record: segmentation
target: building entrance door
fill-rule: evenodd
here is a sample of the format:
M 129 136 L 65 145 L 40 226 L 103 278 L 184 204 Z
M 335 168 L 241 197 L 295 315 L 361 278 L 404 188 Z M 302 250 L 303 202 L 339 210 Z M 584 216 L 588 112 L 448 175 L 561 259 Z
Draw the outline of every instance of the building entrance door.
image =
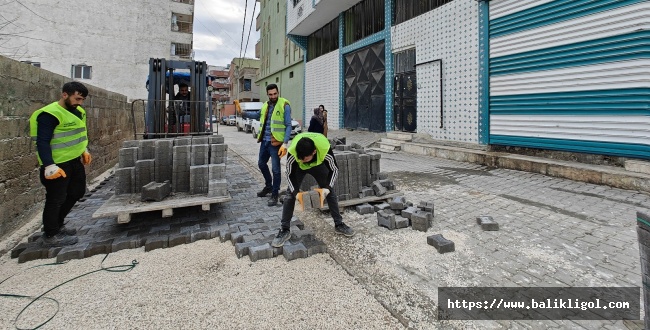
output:
M 343 126 L 347 128 L 382 132 L 386 130 L 385 81 L 385 44 L 381 42 L 345 55 L 344 77 L 345 81 L 344 94 L 345 99 L 344 110 L 344 121 Z

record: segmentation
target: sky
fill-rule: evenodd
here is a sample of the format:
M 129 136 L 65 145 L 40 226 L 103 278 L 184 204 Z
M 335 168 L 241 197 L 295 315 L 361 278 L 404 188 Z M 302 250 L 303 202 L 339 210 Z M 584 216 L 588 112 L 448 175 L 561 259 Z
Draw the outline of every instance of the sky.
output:
M 255 30 L 256 19 L 259 12 L 259 4 L 254 0 L 195 0 L 195 10 L 193 32 L 193 46 L 196 61 L 204 61 L 209 65 L 225 66 L 231 62 L 233 58 L 240 56 L 240 48 L 242 41 L 242 27 L 245 30 L 242 49 L 246 44 L 248 38 L 248 44 L 244 57 L 255 58 L 255 45 L 259 38 L 259 32 Z M 244 25 L 244 13 L 246 8 L 245 28 Z M 249 38 L 249 27 L 252 31 Z M 256 11 L 252 14 L 254 6 Z

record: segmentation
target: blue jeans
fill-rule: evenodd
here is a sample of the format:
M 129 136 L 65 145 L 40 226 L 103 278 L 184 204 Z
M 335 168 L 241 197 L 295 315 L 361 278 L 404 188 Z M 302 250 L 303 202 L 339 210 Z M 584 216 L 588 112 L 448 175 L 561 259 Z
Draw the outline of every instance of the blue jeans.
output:
M 281 176 L 280 159 L 278 152 L 281 146 L 273 147 L 270 141 L 262 141 L 260 146 L 258 162 L 258 166 L 265 180 L 265 187 L 272 187 L 272 195 L 278 196 L 281 182 Z M 270 157 L 272 165 L 272 177 L 267 164 Z

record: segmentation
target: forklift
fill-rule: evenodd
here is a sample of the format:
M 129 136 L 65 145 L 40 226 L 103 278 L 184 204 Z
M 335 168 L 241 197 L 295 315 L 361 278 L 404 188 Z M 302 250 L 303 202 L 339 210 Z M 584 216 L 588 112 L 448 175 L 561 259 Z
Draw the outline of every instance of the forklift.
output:
M 148 96 L 145 114 L 145 128 L 144 139 L 150 139 L 188 135 L 206 135 L 212 133 L 212 121 L 208 119 L 212 113 L 212 104 L 210 94 L 212 87 L 209 83 L 207 62 L 174 60 L 169 60 L 158 58 L 149 58 L 149 78 L 147 82 Z M 174 86 L 184 84 L 189 85 L 190 95 L 189 99 L 177 99 L 174 93 Z

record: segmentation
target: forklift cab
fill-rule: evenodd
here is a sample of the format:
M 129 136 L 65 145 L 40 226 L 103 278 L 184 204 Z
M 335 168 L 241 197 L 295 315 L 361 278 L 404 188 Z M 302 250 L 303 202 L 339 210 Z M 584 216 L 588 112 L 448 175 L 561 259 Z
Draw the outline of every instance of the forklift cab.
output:
M 206 120 L 212 112 L 212 104 L 209 93 L 209 77 L 207 73 L 207 66 L 205 62 L 168 60 L 151 58 L 149 77 L 146 84 L 148 95 L 145 117 L 145 138 L 171 137 L 181 135 L 193 135 L 210 134 L 213 125 L 205 125 Z M 189 93 L 183 96 L 180 92 L 181 86 L 187 86 Z

